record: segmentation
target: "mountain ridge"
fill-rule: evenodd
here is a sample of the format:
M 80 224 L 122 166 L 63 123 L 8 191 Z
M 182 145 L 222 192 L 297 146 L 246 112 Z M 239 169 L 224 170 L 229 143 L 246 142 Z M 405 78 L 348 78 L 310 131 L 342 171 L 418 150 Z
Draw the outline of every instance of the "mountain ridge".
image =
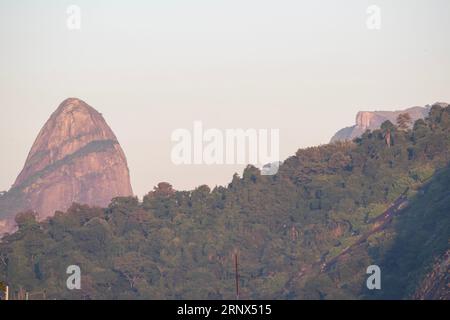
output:
M 436 103 L 422 107 L 420 106 L 416 106 L 401 110 L 387 111 L 359 111 L 355 118 L 355 125 L 343 128 L 337 131 L 330 140 L 330 143 L 341 141 L 352 140 L 359 137 L 367 130 L 375 130 L 380 128 L 381 124 L 385 121 L 389 121 L 395 124 L 398 116 L 404 113 L 408 113 L 411 118 L 411 126 L 416 120 L 425 118 L 428 114 L 432 105 L 438 105 L 442 107 L 448 106 L 448 104 L 444 102 L 436 102 Z

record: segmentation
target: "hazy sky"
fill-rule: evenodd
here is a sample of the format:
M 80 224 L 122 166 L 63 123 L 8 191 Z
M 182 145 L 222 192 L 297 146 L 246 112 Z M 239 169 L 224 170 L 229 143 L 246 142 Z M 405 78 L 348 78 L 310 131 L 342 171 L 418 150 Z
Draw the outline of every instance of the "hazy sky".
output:
M 32 143 L 43 125 L 62 100 L 68 97 L 81 98 L 102 113 L 117 136 L 127 156 L 134 192 L 140 196 L 152 189 L 157 182 L 168 181 L 178 189 L 192 188 L 201 184 L 228 184 L 233 173 L 242 170 L 240 166 L 173 165 L 170 156 L 172 131 L 178 128 L 192 129 L 194 120 L 201 120 L 206 128 L 280 128 L 281 158 L 295 154 L 297 148 L 327 143 L 336 130 L 352 124 L 358 110 L 392 110 L 441 101 L 450 102 L 450 0 L 352 0 L 342 1 L 328 0 L 288 1 L 240 0 L 88 1 L 0 0 L 0 191 L 9 189 L 23 165 Z M 73 4 L 81 7 L 81 30 L 68 30 L 66 23 L 68 6 Z M 377 5 L 381 10 L 381 30 L 369 30 L 366 25 L 368 5 Z

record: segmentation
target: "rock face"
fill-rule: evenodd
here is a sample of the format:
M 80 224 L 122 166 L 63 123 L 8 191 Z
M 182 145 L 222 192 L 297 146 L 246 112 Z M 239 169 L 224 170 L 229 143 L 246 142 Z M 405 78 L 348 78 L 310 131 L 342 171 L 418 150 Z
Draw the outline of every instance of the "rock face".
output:
M 122 196 L 132 196 L 132 191 L 126 158 L 114 134 L 105 121 L 101 114 L 81 100 L 74 98 L 69 98 L 61 103 L 41 130 L 29 153 L 23 169 L 17 178 L 12 188 L 4 198 L 8 198 L 8 194 L 15 193 L 21 200 L 21 210 L 35 210 L 41 219 L 52 216 L 56 210 L 66 210 L 74 202 L 96 206 L 107 206 L 113 197 Z
M 411 117 L 412 122 L 424 118 L 428 115 L 431 106 L 429 105 L 423 107 L 414 107 L 403 110 L 395 111 L 361 111 L 357 113 L 355 124 L 354 126 L 344 128 L 340 130 L 332 137 L 330 142 L 352 140 L 362 135 L 367 130 L 374 130 L 379 129 L 382 123 L 388 120 L 395 124 L 398 116 L 403 113 L 408 113 Z M 435 103 L 444 107 L 449 104 L 444 103 Z

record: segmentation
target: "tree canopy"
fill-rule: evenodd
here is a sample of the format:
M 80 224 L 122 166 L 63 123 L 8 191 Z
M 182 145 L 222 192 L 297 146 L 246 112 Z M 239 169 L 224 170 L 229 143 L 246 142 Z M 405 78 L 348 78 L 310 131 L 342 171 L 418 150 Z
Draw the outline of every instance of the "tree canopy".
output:
M 365 133 L 353 142 L 338 143 L 302 149 L 282 163 L 276 176 L 264 176 L 254 166 L 248 166 L 240 176 L 235 174 L 227 187 L 202 186 L 190 191 L 175 191 L 169 183 L 160 183 L 141 200 L 131 197 L 113 199 L 107 208 L 96 208 L 75 204 L 66 212 L 59 212 L 47 220 L 38 223 L 32 211 L 17 215 L 18 231 L 3 238 L 0 244 L 0 281 L 9 284 L 13 292 L 22 289 L 32 293 L 45 290 L 47 298 L 67 299 L 234 299 L 234 253 L 238 251 L 241 295 L 245 299 L 347 299 L 381 297 L 406 298 L 411 296 L 433 260 L 448 248 L 450 199 L 447 194 L 449 183 L 450 109 L 433 106 L 427 119 L 417 121 L 412 128 L 400 128 L 390 123 L 384 123 L 381 129 Z M 381 265 L 387 290 L 375 294 L 368 292 L 365 286 L 366 268 L 372 264 Z M 407 194 L 408 203 L 401 213 L 380 227 L 380 217 L 402 194 Z M 82 289 L 70 291 L 66 286 L 66 268 L 70 265 L 80 265 L 82 277 Z M 340 256 L 349 246 L 353 249 L 324 272 L 320 266 Z M 391 134 L 391 145 L 386 145 L 386 130 Z M 362 242 L 362 235 L 371 234 Z

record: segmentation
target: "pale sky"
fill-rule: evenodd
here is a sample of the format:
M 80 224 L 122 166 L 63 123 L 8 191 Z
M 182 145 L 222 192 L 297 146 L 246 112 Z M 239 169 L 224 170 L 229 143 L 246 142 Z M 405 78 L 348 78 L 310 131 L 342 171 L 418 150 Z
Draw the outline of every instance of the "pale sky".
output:
M 353 124 L 357 110 L 392 110 L 441 101 L 450 102 L 450 0 L 348 0 L 344 1 L 326 0 L 291 1 L 283 0 L 208 0 L 122 1 L 0 0 L 0 191 L 9 189 L 22 167 L 33 142 L 42 126 L 59 104 L 67 97 L 78 97 L 101 112 L 118 138 L 127 156 L 134 192 L 141 197 L 160 181 L 170 182 L 178 189 L 190 189 L 202 184 L 213 186 L 227 184 L 235 171 L 242 172 L 242 166 L 218 165 L 174 165 L 169 157 L 172 148 L 171 133 L 178 128 L 192 129 L 194 120 L 201 120 L 206 128 L 228 129 L 233 128 L 280 129 L 281 159 L 294 154 L 298 148 L 326 143 L 338 129 Z M 81 30 L 68 30 L 66 23 L 68 6 L 73 4 L 81 7 Z M 369 30 L 366 25 L 368 5 L 377 5 L 381 10 L 381 30 Z

